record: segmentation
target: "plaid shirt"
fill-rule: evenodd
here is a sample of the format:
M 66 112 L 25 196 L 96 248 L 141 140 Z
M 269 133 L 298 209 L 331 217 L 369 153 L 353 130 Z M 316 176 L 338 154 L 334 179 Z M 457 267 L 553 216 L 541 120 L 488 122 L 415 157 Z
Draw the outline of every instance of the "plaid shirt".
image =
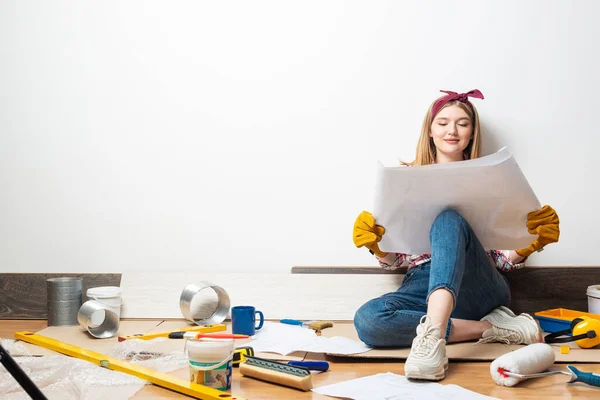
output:
M 396 253 L 395 261 L 390 265 L 383 262 L 378 258 L 377 258 L 381 267 L 385 269 L 394 270 L 399 268 L 406 262 L 408 262 L 408 269 L 412 268 L 425 263 L 431 261 L 431 254 L 411 255 L 400 253 Z M 505 272 L 522 268 L 525 264 L 525 259 L 518 263 L 513 263 L 509 261 L 509 250 L 489 250 L 487 252 L 488 256 L 498 270 Z

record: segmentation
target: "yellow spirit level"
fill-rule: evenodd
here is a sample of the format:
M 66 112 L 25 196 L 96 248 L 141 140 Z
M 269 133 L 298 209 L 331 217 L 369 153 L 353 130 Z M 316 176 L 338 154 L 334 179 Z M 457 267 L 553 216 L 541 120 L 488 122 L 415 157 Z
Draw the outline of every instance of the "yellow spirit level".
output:
M 15 332 L 15 338 L 19 340 L 49 349 L 65 355 L 73 357 L 87 361 L 108 369 L 125 373 L 150 382 L 156 385 L 202 400 L 246 400 L 245 398 L 234 396 L 229 393 L 191 382 L 122 360 L 107 356 L 87 349 L 72 345 L 50 338 L 30 332 Z

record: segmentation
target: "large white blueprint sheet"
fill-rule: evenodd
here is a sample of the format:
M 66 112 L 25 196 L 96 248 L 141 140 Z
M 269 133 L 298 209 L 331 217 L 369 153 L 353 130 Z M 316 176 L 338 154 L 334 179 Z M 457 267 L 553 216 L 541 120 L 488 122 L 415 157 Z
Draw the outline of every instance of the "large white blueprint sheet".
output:
M 526 226 L 527 214 L 541 208 L 536 196 L 509 150 L 505 147 L 494 154 L 466 161 L 420 166 L 405 166 L 387 167 L 379 163 L 377 174 L 373 214 L 377 223 L 386 229 L 379 246 L 382 251 L 411 254 L 422 254 L 431 253 L 429 231 L 435 219 L 444 209 L 451 208 L 459 212 L 470 225 L 485 249 L 512 250 L 528 246 L 536 237 L 528 233 Z

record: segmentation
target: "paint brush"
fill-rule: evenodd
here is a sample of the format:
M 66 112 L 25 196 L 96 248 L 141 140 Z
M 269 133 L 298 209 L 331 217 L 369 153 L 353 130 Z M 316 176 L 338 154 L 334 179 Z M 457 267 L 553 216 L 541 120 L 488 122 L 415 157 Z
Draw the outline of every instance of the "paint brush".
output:
M 303 327 L 307 327 L 316 331 L 319 331 L 326 328 L 334 326 L 332 321 L 314 321 L 304 322 L 299 320 L 291 319 L 280 319 L 280 323 L 291 325 L 295 325 Z
M 182 332 L 171 332 L 168 336 L 168 338 L 173 339 L 199 339 L 203 338 L 222 339 L 245 339 L 250 337 L 248 335 L 236 334 L 229 334 L 225 333 L 221 334 L 217 333 L 206 333 L 186 332 L 180 331 Z

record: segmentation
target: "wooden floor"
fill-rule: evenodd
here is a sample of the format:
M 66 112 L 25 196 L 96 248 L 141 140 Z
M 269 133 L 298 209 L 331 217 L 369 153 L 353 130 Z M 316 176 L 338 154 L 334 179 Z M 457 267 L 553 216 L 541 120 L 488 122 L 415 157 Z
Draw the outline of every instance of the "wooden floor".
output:
M 476 392 L 501 399 L 600 399 L 600 389 L 592 388 L 580 383 L 574 384 L 566 384 L 568 377 L 564 375 L 557 375 L 526 381 L 513 388 L 498 387 L 491 378 L 489 371 L 489 362 L 451 362 L 446 379 L 439 383 L 446 384 L 455 384 Z M 378 360 L 353 360 L 345 358 L 336 358 L 326 357 L 330 364 L 330 371 L 313 376 L 313 383 L 315 387 L 331 384 L 383 372 L 403 373 L 403 363 L 396 361 L 389 362 Z M 233 383 L 231 393 L 249 399 L 263 400 L 302 399 L 331 399 L 333 398 L 309 392 L 303 392 L 258 381 L 253 379 L 240 376 L 238 371 L 234 368 Z M 12 338 L 14 332 L 23 330 L 36 331 L 46 327 L 46 320 L 0 320 L 0 338 Z M 150 385 L 141 390 L 132 398 L 137 399 L 184 399 L 188 397 Z M 576 364 L 579 369 L 600 374 L 600 364 Z M 187 370 L 179 370 L 173 374 L 183 378 L 187 377 Z M 319 359 L 321 355 L 311 354 L 312 358 Z M 558 368 L 566 365 L 556 364 Z

